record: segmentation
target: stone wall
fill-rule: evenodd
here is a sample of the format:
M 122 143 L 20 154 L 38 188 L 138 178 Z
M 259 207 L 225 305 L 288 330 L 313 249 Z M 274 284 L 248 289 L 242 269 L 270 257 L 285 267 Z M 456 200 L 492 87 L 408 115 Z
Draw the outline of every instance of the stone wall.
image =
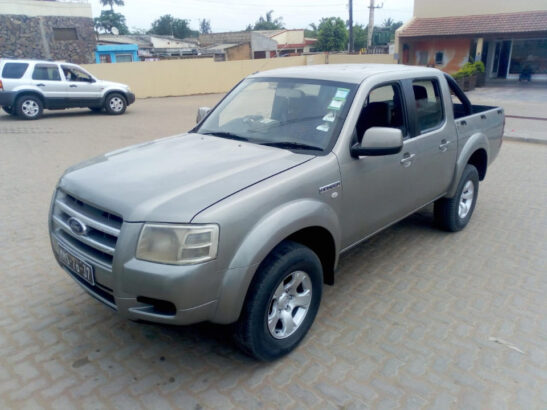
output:
M 32 17 L 20 15 L 0 15 L 0 58 L 63 60 L 80 64 L 93 62 L 96 42 L 92 19 L 83 17 L 60 17 L 54 16 Z M 53 28 L 76 28 L 78 40 L 58 41 L 54 39 Z

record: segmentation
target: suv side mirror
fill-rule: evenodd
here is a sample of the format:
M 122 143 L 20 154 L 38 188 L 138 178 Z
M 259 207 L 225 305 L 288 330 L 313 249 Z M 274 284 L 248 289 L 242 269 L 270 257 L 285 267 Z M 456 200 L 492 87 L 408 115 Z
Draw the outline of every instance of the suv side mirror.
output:
M 197 112 L 196 123 L 197 124 L 198 124 L 208 115 L 211 110 L 211 108 L 209 107 L 199 107 Z
M 361 144 L 356 144 L 351 147 L 351 155 L 355 158 L 362 156 L 379 156 L 397 154 L 402 150 L 403 144 L 403 138 L 402 131 L 396 128 L 380 127 L 371 127 L 364 134 Z

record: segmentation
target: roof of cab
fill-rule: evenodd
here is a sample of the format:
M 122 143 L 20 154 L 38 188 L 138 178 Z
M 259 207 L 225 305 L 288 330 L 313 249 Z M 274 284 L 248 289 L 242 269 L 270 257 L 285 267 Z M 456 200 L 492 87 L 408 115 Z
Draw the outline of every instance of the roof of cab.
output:
M 265 71 L 253 74 L 250 78 L 271 77 L 294 78 L 299 78 L 336 81 L 350 83 L 360 83 L 368 77 L 373 75 L 394 72 L 414 74 L 429 73 L 433 72 L 438 73 L 437 69 L 431 68 L 401 65 L 397 64 L 323 64 L 321 65 L 316 65 L 289 67 Z

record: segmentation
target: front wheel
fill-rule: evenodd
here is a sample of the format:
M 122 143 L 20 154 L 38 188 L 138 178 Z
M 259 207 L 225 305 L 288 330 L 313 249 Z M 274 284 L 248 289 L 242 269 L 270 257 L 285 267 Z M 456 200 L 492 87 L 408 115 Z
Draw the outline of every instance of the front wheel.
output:
M 105 102 L 104 107 L 107 113 L 111 115 L 119 115 L 123 114 L 126 110 L 127 104 L 126 100 L 124 96 L 118 93 L 112 93 L 107 96 Z
M 241 348 L 248 354 L 259 360 L 269 361 L 274 360 L 292 351 L 306 335 L 312 324 L 318 311 L 322 294 L 323 273 L 321 263 L 317 255 L 307 247 L 291 241 L 284 241 L 274 249 L 261 265 L 249 289 L 240 319 L 236 324 L 234 338 Z
M 456 194 L 453 198 L 442 198 L 436 201 L 434 207 L 434 214 L 436 223 L 440 228 L 448 231 L 455 232 L 462 230 L 468 223 L 473 213 L 477 200 L 479 188 L 479 175 L 477 170 L 474 165 L 467 164 L 464 169 L 457 189 Z

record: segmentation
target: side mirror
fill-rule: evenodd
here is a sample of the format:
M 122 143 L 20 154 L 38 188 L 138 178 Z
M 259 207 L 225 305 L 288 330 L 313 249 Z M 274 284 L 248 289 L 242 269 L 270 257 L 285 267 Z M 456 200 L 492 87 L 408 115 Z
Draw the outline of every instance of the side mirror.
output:
M 364 134 L 361 144 L 356 144 L 351 147 L 351 155 L 355 158 L 362 156 L 380 156 L 396 154 L 402 150 L 403 144 L 403 138 L 402 131 L 396 128 L 378 127 L 371 127 Z
M 199 107 L 197 112 L 196 123 L 197 124 L 198 124 L 208 115 L 211 110 L 211 108 L 209 107 Z

